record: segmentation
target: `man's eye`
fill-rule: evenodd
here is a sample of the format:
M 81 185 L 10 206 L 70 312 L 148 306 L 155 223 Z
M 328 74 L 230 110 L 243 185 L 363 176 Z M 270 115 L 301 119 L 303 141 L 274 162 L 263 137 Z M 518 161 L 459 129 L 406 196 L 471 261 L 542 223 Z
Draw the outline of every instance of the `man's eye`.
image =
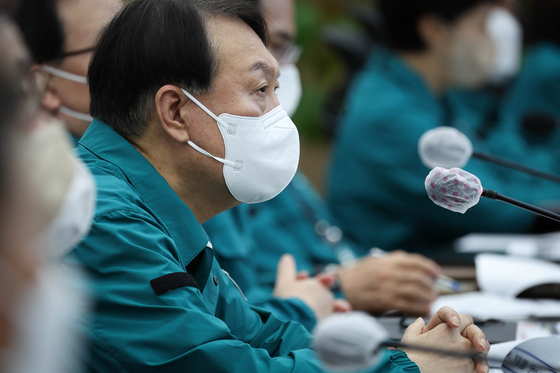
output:
M 266 92 L 268 88 L 268 86 L 263 86 L 265 87 L 260 88 L 258 91 L 262 93 L 266 93 Z

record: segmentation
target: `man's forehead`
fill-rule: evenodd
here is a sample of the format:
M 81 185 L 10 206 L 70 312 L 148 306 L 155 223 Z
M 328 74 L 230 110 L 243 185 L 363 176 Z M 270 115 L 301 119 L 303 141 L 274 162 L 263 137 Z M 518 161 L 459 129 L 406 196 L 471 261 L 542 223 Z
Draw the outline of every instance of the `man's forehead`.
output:
M 121 0 L 62 0 L 57 4 L 57 8 L 66 36 L 66 43 L 71 44 L 74 50 L 77 47 L 87 47 L 94 44 L 97 39 L 99 33 L 105 24 L 109 22 L 114 15 L 122 8 L 123 4 Z M 78 46 L 72 44 L 78 44 Z
M 253 71 L 262 70 L 266 72 L 275 70 L 274 59 L 267 50 L 263 42 L 259 37 L 248 25 L 241 21 L 220 17 L 213 17 L 209 23 L 209 30 L 214 45 L 219 54 L 219 57 L 222 63 L 228 63 L 239 69 Z

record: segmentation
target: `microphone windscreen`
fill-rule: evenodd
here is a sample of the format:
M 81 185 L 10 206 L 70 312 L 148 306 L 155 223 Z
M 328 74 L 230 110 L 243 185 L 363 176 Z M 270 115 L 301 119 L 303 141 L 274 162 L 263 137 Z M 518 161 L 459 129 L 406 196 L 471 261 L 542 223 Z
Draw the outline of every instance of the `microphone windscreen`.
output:
M 362 312 L 351 312 L 342 314 L 336 314 L 320 322 L 314 330 L 314 339 L 313 348 L 318 354 L 321 361 L 328 370 L 339 372 L 349 372 L 360 371 L 373 367 L 384 353 L 384 349 L 380 346 L 388 337 L 388 332 L 371 316 Z
M 437 205 L 455 212 L 463 214 L 470 208 L 474 206 L 479 202 L 483 189 L 480 180 L 475 176 L 463 170 L 457 168 L 445 169 L 440 167 L 436 167 L 430 172 L 425 181 L 426 190 L 431 200 Z
M 438 127 L 425 133 L 419 140 L 418 149 L 419 155 L 424 165 L 431 169 L 435 167 L 443 167 L 447 168 L 456 167 L 464 167 L 471 158 L 473 151 L 472 143 L 463 133 L 452 127 Z

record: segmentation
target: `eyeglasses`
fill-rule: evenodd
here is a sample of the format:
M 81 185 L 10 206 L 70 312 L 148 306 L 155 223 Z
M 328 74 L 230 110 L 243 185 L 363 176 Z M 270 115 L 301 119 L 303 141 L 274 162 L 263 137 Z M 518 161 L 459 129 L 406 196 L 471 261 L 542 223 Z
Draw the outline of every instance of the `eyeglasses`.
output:
M 57 59 L 63 59 L 69 57 L 87 53 L 94 52 L 96 48 L 94 47 L 89 47 L 91 48 L 87 48 L 73 51 L 66 52 L 62 52 L 57 55 Z

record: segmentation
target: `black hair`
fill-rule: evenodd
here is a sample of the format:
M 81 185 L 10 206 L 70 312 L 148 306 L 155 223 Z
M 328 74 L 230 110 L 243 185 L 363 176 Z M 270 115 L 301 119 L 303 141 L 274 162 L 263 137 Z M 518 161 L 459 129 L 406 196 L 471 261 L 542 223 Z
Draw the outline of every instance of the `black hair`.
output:
M 18 8 L 13 16 L 23 35 L 25 42 L 29 49 L 34 62 L 40 64 L 56 59 L 62 51 L 65 38 L 63 27 L 58 15 L 55 0 L 21 0 Z
M 485 2 L 493 2 L 493 0 L 379 0 L 379 8 L 385 22 L 386 40 L 388 46 L 396 50 L 411 51 L 419 51 L 423 50 L 427 47 L 419 34 L 418 25 L 423 16 L 430 14 L 436 15 L 449 22 L 453 22 L 466 12 L 478 5 Z
M 107 26 L 101 34 L 96 51 L 93 55 L 88 73 L 91 101 L 90 112 L 92 116 L 105 122 L 122 135 L 137 136 L 142 134 L 153 112 L 155 95 L 158 89 L 167 84 L 173 84 L 197 94 L 211 91 L 213 82 L 219 63 L 217 54 L 212 45 L 206 26 L 206 19 L 215 16 L 221 16 L 245 21 L 266 44 L 266 26 L 263 18 L 255 8 L 243 1 L 209 0 L 134 0 L 123 8 Z
M 560 24 L 559 20 L 560 8 L 560 1 L 556 0 L 534 0 L 529 3 L 527 25 L 527 40 L 529 44 L 533 44 L 541 42 L 552 42 L 559 46 L 560 46 Z

